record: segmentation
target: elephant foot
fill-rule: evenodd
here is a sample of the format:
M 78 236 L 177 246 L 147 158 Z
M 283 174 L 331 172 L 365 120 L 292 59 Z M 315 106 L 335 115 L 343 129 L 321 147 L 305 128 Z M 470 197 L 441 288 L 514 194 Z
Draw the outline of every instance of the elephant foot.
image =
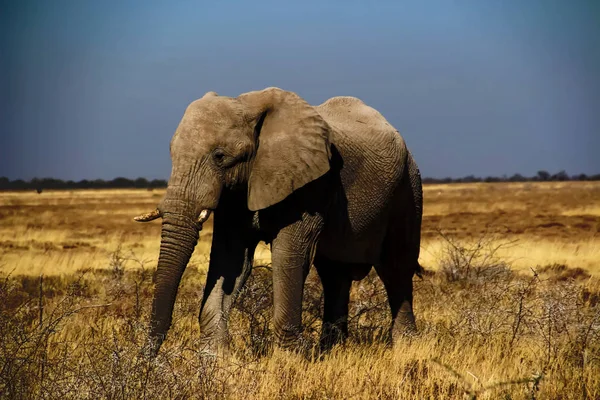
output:
M 325 323 L 323 326 L 323 330 L 320 341 L 320 346 L 321 352 L 328 352 L 335 346 L 344 344 L 348 336 L 347 328 L 339 326 L 335 324 Z
M 223 335 L 214 335 L 216 336 L 204 337 L 200 339 L 199 353 L 201 357 L 227 358 L 231 356 L 231 350 L 229 341 L 227 336 Z
M 276 347 L 280 350 L 300 355 L 308 360 L 314 360 L 319 354 L 319 349 L 318 344 L 302 335 L 302 329 L 294 329 L 292 330 L 283 330 L 276 338 Z
M 150 342 L 147 342 L 144 346 L 143 345 L 139 351 L 138 356 L 139 357 L 145 359 L 155 359 L 158 355 L 160 347 Z
M 278 347 L 286 349 L 290 348 L 291 349 L 297 346 L 302 339 L 302 327 L 294 325 L 288 324 L 282 326 L 277 329 L 277 324 L 275 324 L 276 330 L 275 328 L 276 343 Z
M 418 331 L 415 320 L 413 312 L 399 312 L 394 322 L 391 331 L 392 345 L 399 341 L 408 338 L 412 338 L 418 335 Z
M 156 358 L 158 354 L 162 344 L 164 341 L 165 335 L 157 335 L 149 334 L 146 340 L 139 352 L 139 356 L 146 358 L 150 358 L 152 359 Z

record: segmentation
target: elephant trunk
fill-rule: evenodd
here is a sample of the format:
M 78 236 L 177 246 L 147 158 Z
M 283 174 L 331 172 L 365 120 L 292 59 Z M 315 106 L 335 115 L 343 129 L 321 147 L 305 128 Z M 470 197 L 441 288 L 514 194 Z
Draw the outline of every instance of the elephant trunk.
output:
M 199 231 L 199 224 L 193 219 L 181 214 L 165 213 L 163 217 L 160 252 L 155 279 L 155 287 L 149 333 L 153 354 L 156 355 L 162 343 L 171 324 L 173 308 L 181 278 L 197 243 Z

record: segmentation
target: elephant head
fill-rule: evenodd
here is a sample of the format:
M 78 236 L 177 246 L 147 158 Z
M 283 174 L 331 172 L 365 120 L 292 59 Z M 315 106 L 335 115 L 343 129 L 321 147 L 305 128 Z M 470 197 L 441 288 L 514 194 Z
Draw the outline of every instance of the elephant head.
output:
M 329 127 L 315 109 L 294 93 L 275 88 L 270 88 L 262 91 L 250 92 L 236 98 L 224 97 L 211 92 L 189 105 L 171 141 L 172 170 L 165 196 L 155 211 L 134 218 L 139 222 L 145 222 L 162 217 L 161 245 L 156 275 L 149 336 L 157 351 L 170 326 L 173 308 L 180 280 L 197 242 L 199 232 L 212 211 L 218 207 L 223 191 L 247 188 L 247 208 L 252 211 L 261 210 L 282 201 L 295 190 L 320 177 L 328 171 L 330 158 Z

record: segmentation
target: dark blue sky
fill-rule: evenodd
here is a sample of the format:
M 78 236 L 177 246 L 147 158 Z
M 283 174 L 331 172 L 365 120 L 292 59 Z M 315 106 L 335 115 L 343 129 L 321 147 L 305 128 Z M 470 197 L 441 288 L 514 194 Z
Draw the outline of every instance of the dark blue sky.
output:
M 2 1 L 0 19 L 0 175 L 13 178 L 52 177 L 67 179 L 130 177 L 167 178 L 170 172 L 169 141 L 188 103 L 211 90 L 231 96 L 272 85 L 297 92 L 314 105 L 336 95 L 355 95 L 380 111 L 403 134 L 425 176 L 497 175 L 518 173 L 533 175 L 539 170 L 600 173 L 600 2 L 591 0 L 486 0 L 297 2 L 184 1 L 159 3 L 151 1 Z

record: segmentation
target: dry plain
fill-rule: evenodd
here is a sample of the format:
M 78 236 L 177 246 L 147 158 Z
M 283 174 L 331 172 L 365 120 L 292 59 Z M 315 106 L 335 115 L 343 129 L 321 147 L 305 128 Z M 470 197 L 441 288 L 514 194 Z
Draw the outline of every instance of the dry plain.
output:
M 389 319 L 381 285 L 373 274 L 353 287 L 350 322 L 351 336 L 348 344 L 317 360 L 313 349 L 319 331 L 320 283 L 314 274 L 309 275 L 304 305 L 305 351 L 295 354 L 274 349 L 269 321 L 270 305 L 269 250 L 263 243 L 258 250 L 255 271 L 231 321 L 233 354 L 222 360 L 199 356 L 197 315 L 208 259 L 212 227 L 208 221 L 182 282 L 171 332 L 156 361 L 141 355 L 152 289 L 151 277 L 158 255 L 161 223 L 136 224 L 131 217 L 153 208 L 163 195 L 161 190 L 91 190 L 0 193 L 0 341 L 0 394 L 18 398 L 379 398 L 600 398 L 600 182 L 539 182 L 425 185 L 421 261 L 426 273 L 415 279 L 415 308 L 420 334 L 391 349 L 385 345 L 385 327 Z

